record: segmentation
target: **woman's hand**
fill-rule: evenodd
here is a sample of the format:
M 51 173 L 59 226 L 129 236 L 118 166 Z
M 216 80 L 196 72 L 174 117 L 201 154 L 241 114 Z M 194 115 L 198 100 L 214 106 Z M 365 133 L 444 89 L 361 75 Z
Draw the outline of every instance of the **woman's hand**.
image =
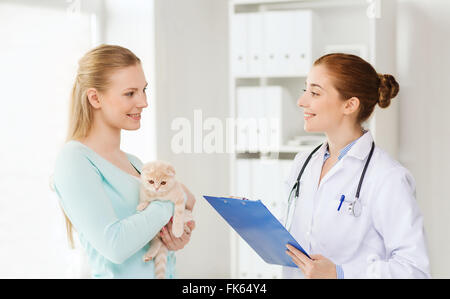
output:
M 311 255 L 311 260 L 299 250 L 288 244 L 287 245 L 288 250 L 286 252 L 292 259 L 294 263 L 298 266 L 303 273 L 306 278 L 322 278 L 337 279 L 336 265 L 328 259 L 320 255 Z
M 177 238 L 173 235 L 172 230 L 172 221 L 173 217 L 171 219 L 167 225 L 163 227 L 160 233 L 163 242 L 169 250 L 174 251 L 178 250 L 183 249 L 190 240 L 190 238 L 191 234 L 195 227 L 195 221 L 190 221 L 186 223 L 188 227 L 184 232 L 181 237 Z

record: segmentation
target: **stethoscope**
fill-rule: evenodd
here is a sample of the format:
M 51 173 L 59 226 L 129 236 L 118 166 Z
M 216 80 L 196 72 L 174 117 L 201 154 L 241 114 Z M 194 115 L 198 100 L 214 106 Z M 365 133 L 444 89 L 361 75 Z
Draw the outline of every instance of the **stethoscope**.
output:
M 323 144 L 321 144 L 312 151 L 306 160 L 297 178 L 296 182 L 292 188 L 288 200 L 288 206 L 285 224 L 285 227 L 290 228 L 293 216 L 294 210 L 296 210 L 291 208 L 293 201 L 292 193 L 293 193 L 295 189 L 295 203 L 299 197 L 300 185 L 300 181 L 304 171 L 309 162 L 311 158 L 314 154 Z M 376 144 L 372 141 L 372 146 L 367 160 L 360 178 L 357 190 L 354 201 L 348 205 L 348 213 L 355 217 L 359 217 L 362 212 L 362 207 L 361 203 L 359 199 L 361 187 L 363 182 L 366 171 L 372 157 L 374 150 Z

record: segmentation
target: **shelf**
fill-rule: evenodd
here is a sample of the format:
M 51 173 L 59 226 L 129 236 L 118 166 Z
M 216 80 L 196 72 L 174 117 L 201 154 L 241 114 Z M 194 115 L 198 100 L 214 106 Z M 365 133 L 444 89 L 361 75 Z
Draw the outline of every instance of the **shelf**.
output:
M 270 60 L 266 54 L 275 51 L 279 54 L 291 53 L 285 48 L 279 49 L 271 46 L 289 43 L 294 40 L 288 38 L 279 40 L 275 37 L 291 35 L 293 31 L 287 30 L 272 18 L 279 13 L 307 11 L 311 13 L 311 28 L 304 31 L 310 35 L 295 32 L 294 36 L 300 36 L 311 45 L 307 48 L 310 52 L 307 60 L 311 66 L 314 60 L 329 52 L 329 47 L 333 46 L 332 52 L 348 52 L 362 45 L 366 46 L 367 54 L 365 59 L 371 63 L 377 71 L 385 73 L 395 73 L 395 43 L 390 43 L 395 37 L 395 21 L 396 1 L 387 0 L 229 0 L 230 37 L 230 115 L 235 118 L 238 113 L 238 90 L 249 87 L 265 88 L 269 86 L 281 86 L 290 96 L 292 101 L 283 101 L 287 105 L 291 105 L 304 88 L 304 84 L 310 68 L 270 68 L 265 63 Z M 308 136 L 307 132 L 287 133 L 288 130 L 282 129 L 289 137 L 273 143 L 283 145 L 264 152 L 237 150 L 230 156 L 230 189 L 232 194 L 255 194 L 267 187 L 264 192 L 268 198 L 276 198 L 277 203 L 287 199 L 274 196 L 270 196 L 272 188 L 279 188 L 279 180 L 287 177 L 294 158 L 298 152 L 309 153 L 326 139 L 299 143 L 310 145 L 292 146 L 287 145 L 292 136 Z M 394 106 L 387 111 L 376 109 L 368 126 L 378 145 L 385 148 L 394 158 L 397 153 L 397 134 L 398 110 Z M 243 278 L 242 273 L 247 272 L 246 278 L 254 278 L 263 273 L 275 273 L 275 269 L 268 269 L 266 264 L 255 258 L 251 250 L 245 250 L 241 240 L 232 232 L 231 237 L 231 258 L 233 262 L 231 271 L 234 278 Z M 264 63 L 261 67 L 255 64 L 250 67 L 235 62 L 238 57 L 232 53 L 242 53 L 243 61 L 249 64 L 256 55 L 259 61 Z M 257 27 L 264 28 L 278 28 L 280 35 L 275 34 L 271 31 L 263 30 L 263 38 L 254 33 Z M 252 28 L 251 40 L 247 37 L 248 33 L 241 28 Z M 249 277 L 247 260 L 252 260 L 251 273 Z M 272 175 L 271 179 L 261 179 L 261 174 Z M 246 44 L 252 45 L 248 48 L 232 47 Z M 297 46 L 293 47 L 297 53 L 304 53 Z M 260 195 L 252 195 L 248 198 L 265 198 Z M 258 20 L 257 14 L 269 19 Z M 275 27 L 265 26 L 270 20 Z M 291 28 L 309 28 L 295 25 Z M 252 142 L 241 145 L 255 144 Z M 256 49 L 251 53 L 250 48 Z M 259 105 L 252 105 L 257 109 Z
M 246 150 L 242 150 L 236 149 L 236 154 L 240 154 L 240 155 L 244 154 L 253 155 L 276 153 L 289 153 L 296 154 L 300 152 L 310 151 L 314 149 L 319 143 L 312 145 L 295 146 L 291 146 L 285 145 L 278 148 L 269 149 L 268 151 L 263 152 L 255 151 L 251 152 Z
M 317 144 L 313 145 L 309 145 L 297 146 L 283 146 L 280 148 L 280 152 L 283 153 L 297 153 L 301 152 L 310 151 L 314 149 L 314 148 L 319 145 Z
M 277 3 L 281 3 L 300 2 L 305 2 L 301 0 L 300 1 L 298 0 L 232 0 L 232 3 L 235 5 L 247 5 L 258 4 Z M 305 0 L 307 1 L 309 0 Z

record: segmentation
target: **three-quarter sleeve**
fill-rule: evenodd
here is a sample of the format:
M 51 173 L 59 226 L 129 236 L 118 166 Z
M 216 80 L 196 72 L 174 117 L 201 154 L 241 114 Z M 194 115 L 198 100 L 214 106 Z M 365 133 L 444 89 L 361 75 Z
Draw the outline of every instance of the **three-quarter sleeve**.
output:
M 55 167 L 54 180 L 55 190 L 59 196 L 61 205 L 76 230 L 102 255 L 113 263 L 120 264 L 135 253 L 153 238 L 170 219 L 173 214 L 174 204 L 168 201 L 154 201 L 143 211 L 122 219 L 117 216 L 102 184 L 102 175 L 92 162 L 80 152 L 74 151 L 65 151 L 58 156 Z

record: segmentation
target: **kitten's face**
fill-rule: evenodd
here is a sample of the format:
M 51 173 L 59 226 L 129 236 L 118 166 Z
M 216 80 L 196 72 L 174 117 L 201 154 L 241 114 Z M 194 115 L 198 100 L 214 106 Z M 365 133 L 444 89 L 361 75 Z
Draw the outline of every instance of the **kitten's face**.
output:
M 142 169 L 141 181 L 145 188 L 154 192 L 157 193 L 168 191 L 172 188 L 175 182 L 175 172 L 174 168 L 169 164 L 164 162 L 156 161 L 145 164 Z

